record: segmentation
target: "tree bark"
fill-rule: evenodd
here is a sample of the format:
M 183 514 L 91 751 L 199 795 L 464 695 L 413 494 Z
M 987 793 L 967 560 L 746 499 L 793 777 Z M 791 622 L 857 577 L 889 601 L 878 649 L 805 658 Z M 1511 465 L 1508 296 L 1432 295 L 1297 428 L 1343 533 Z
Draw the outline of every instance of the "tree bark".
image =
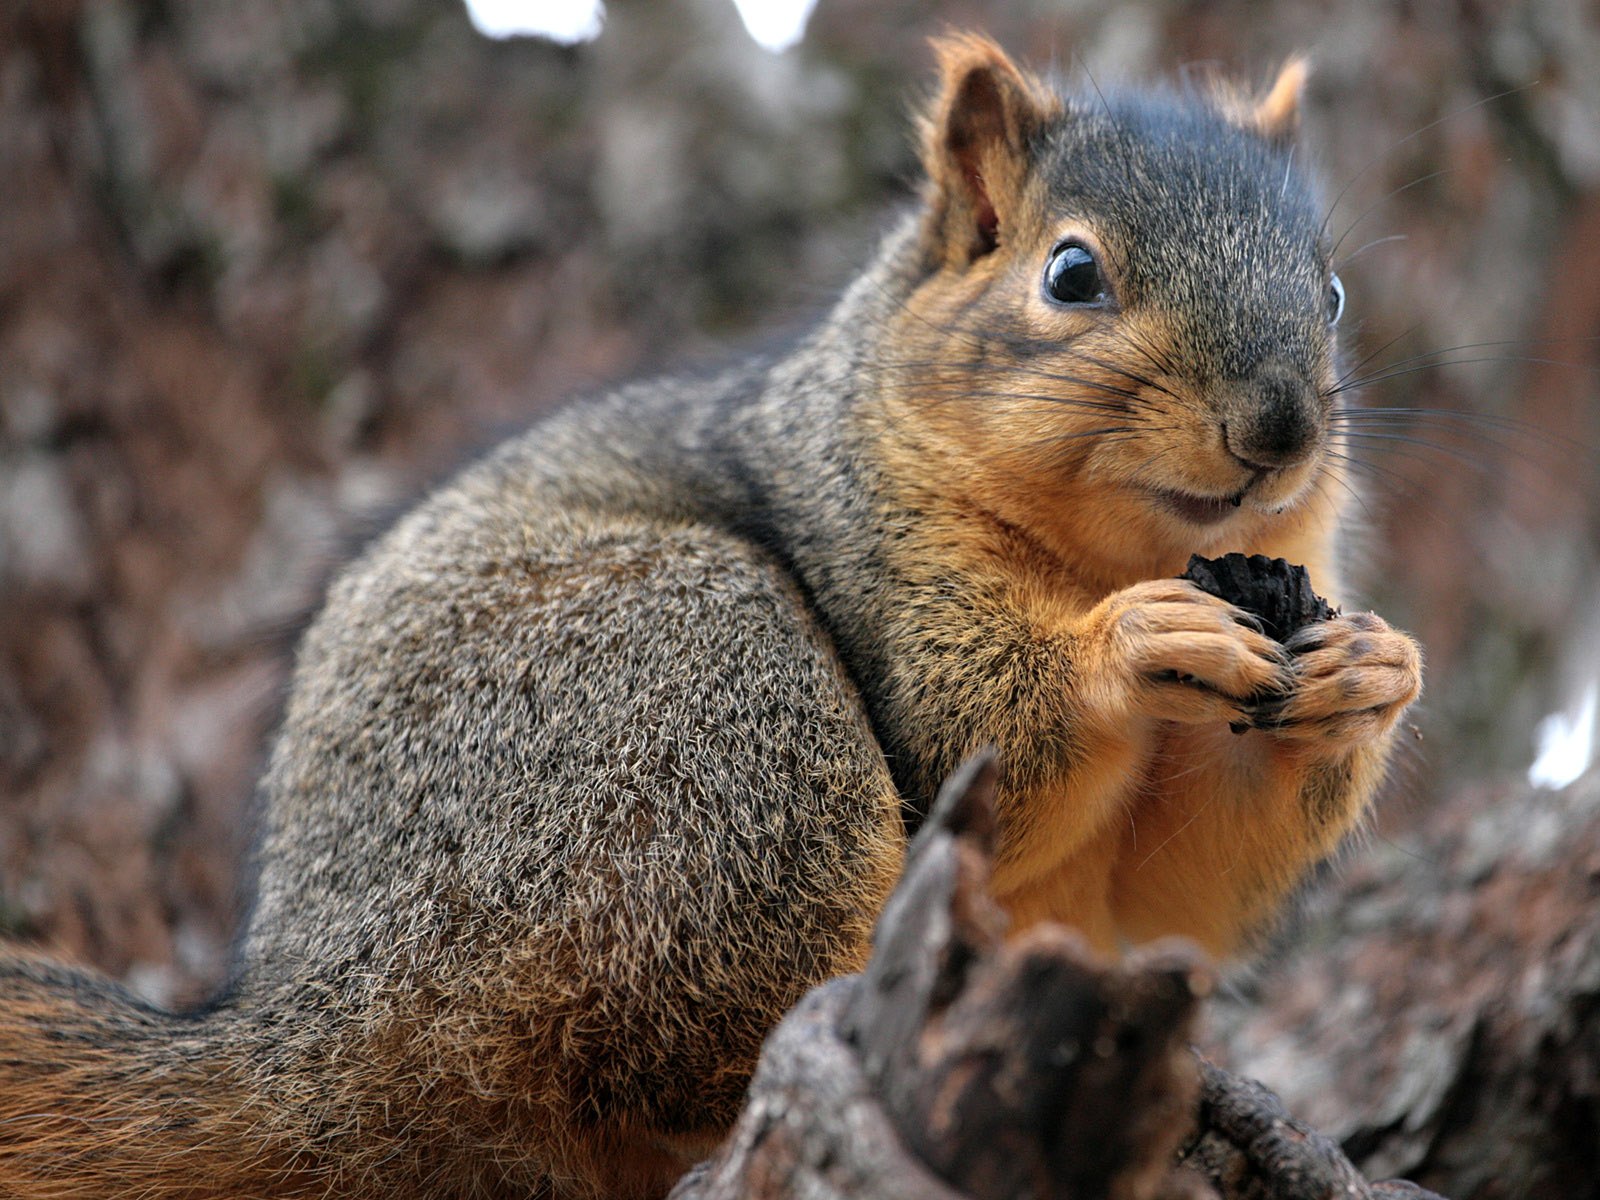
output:
M 1404 1173 L 1463 1200 L 1593 1196 L 1600 1173 L 1600 940 L 1593 931 L 1600 890 L 1600 777 L 1593 773 L 1563 792 L 1521 784 L 1471 789 L 1435 809 L 1404 843 L 1371 845 L 1349 865 L 1296 935 L 1294 945 L 1239 1002 L 1216 1008 L 1209 1043 L 1231 1066 L 1269 1080 L 1295 1111 L 1335 1138 L 1371 1173 Z

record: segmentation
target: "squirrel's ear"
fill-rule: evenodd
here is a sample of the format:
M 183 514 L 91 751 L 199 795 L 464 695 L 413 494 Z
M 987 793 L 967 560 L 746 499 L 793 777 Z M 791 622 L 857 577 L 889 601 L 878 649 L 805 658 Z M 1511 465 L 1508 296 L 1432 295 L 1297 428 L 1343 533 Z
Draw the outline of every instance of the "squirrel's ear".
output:
M 1264 137 L 1275 143 L 1286 144 L 1294 140 L 1299 131 L 1301 103 L 1310 69 L 1308 59 L 1296 54 L 1285 61 L 1272 85 L 1256 99 L 1248 117 L 1248 123 Z
M 1015 218 L 1026 181 L 1030 140 L 1035 131 L 1060 111 L 1059 99 L 1039 82 L 1022 72 L 992 40 L 977 34 L 951 34 L 933 40 L 940 71 L 940 90 L 922 121 L 923 160 L 932 186 L 928 229 L 931 236 L 941 244 L 943 261 L 958 264 L 979 258 L 997 247 L 1007 221 Z

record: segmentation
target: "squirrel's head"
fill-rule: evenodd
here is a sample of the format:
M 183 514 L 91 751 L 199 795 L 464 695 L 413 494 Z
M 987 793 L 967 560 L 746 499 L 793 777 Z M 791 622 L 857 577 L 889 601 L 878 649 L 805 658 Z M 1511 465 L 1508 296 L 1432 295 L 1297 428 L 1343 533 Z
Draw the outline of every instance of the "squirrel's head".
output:
M 1260 97 L 1217 84 L 1204 91 L 1066 96 L 1018 69 L 993 42 L 959 35 L 938 42 L 942 85 L 922 124 L 928 191 L 920 233 L 923 275 L 897 320 L 896 353 L 921 366 L 904 394 L 927 400 L 925 421 L 997 490 L 1038 519 L 1083 520 L 1088 496 L 1101 519 L 1161 557 L 1239 539 L 1330 490 L 1329 411 L 1341 286 L 1331 270 L 1321 211 L 1295 166 L 1299 100 L 1307 68 L 1293 59 Z

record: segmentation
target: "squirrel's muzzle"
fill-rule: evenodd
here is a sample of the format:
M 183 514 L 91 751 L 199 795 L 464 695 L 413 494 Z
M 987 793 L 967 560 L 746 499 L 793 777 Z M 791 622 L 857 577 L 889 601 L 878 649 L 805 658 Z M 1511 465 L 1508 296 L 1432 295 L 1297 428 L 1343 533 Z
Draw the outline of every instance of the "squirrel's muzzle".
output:
M 1321 400 L 1317 391 L 1301 373 L 1287 365 L 1272 363 L 1262 366 L 1252 377 L 1235 383 L 1224 406 L 1223 431 L 1228 451 L 1246 465 L 1258 470 L 1288 467 L 1305 460 L 1315 449 L 1321 434 Z

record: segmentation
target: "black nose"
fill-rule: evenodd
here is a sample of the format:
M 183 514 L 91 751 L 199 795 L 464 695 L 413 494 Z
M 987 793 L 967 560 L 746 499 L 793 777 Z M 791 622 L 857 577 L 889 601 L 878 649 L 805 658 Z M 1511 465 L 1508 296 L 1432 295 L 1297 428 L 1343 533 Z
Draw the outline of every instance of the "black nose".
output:
M 1289 466 L 1306 458 L 1316 444 L 1320 430 L 1320 408 L 1317 393 L 1299 373 L 1285 367 L 1265 366 L 1251 379 L 1241 382 L 1225 424 L 1225 439 L 1229 451 L 1247 465 L 1259 469 Z

